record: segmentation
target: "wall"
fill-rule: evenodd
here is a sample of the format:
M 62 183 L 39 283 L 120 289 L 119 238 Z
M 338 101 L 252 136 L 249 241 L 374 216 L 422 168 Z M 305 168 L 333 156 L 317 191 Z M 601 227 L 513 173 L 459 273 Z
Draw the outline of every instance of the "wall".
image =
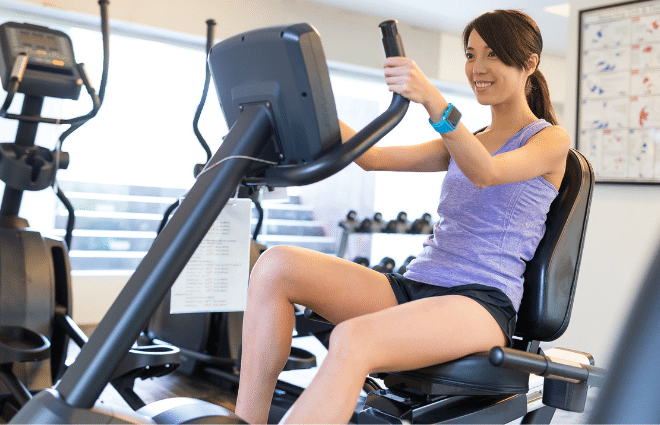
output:
M 565 335 L 557 341 L 556 345 L 591 352 L 599 365 L 607 365 L 613 347 L 617 340 L 623 321 L 629 313 L 629 308 L 638 290 L 651 258 L 657 247 L 660 230 L 660 186 L 597 184 L 595 188 L 575 303 L 571 323 Z M 578 11 L 611 4 L 618 2 L 600 0 L 573 0 L 571 4 L 571 12 L 566 60 L 565 126 L 570 135 L 575 134 L 575 127 L 577 88 L 576 84 L 578 48 L 577 40 L 578 22 Z
M 217 21 L 216 38 L 221 39 L 256 28 L 293 23 L 308 22 L 317 28 L 321 34 L 327 59 L 342 62 L 378 68 L 382 65 L 383 56 L 378 23 L 392 17 L 360 15 L 300 0 L 201 0 L 193 2 L 182 0 L 168 0 L 164 8 L 162 0 L 112 0 L 109 7 L 110 19 L 204 37 L 206 33 L 205 21 L 211 17 Z M 406 45 L 406 53 L 417 60 L 430 75 L 437 76 L 438 56 L 437 49 L 426 49 L 438 44 L 439 33 L 408 25 L 401 21 L 399 27 L 401 33 L 405 32 L 407 37 L 413 37 L 417 42 Z M 20 2 L 33 4 L 98 16 L 98 6 L 96 1 L 88 0 L 21 0 Z

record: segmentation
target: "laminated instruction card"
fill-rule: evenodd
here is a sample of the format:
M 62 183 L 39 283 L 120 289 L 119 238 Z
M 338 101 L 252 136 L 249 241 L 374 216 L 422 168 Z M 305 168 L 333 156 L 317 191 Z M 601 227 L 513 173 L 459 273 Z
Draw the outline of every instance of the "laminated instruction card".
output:
M 247 199 L 230 199 L 172 287 L 171 294 L 170 313 L 190 313 L 213 312 L 244 311 L 247 303 L 247 293 L 249 273 L 251 200 Z

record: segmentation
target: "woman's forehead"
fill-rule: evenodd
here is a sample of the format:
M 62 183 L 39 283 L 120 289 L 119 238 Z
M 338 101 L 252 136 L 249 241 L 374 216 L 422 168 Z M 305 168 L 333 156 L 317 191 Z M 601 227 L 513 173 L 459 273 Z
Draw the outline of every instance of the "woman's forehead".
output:
M 472 30 L 469 35 L 468 40 L 467 47 L 478 48 L 488 47 L 486 43 L 482 38 L 477 32 L 476 30 Z

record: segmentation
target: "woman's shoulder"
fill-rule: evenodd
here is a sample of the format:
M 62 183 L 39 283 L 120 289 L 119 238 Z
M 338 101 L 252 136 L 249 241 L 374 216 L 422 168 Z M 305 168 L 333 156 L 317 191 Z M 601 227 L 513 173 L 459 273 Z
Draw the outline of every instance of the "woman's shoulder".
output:
M 571 140 L 569 135 L 563 127 L 559 125 L 554 125 L 550 124 L 529 138 L 528 143 L 535 143 L 550 144 L 560 146 L 565 146 L 570 147 Z

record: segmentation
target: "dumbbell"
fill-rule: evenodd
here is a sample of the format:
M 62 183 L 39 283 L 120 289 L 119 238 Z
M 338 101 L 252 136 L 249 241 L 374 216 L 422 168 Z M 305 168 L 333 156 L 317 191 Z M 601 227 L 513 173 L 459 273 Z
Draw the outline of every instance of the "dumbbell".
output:
M 346 219 L 339 222 L 339 226 L 346 230 L 350 231 L 354 231 L 360 224 L 360 222 L 356 219 L 357 215 L 356 211 L 352 210 L 348 212 Z
M 355 230 L 355 232 L 362 233 L 372 233 L 372 222 L 369 218 L 365 218 Z
M 410 262 L 416 258 L 415 256 L 409 256 L 404 262 L 400 268 L 399 267 L 398 273 L 402 275 L 406 272 L 407 268 L 407 267 L 410 263 Z
M 379 264 L 375 265 L 372 269 L 379 272 L 384 273 L 390 273 L 394 270 L 395 266 L 395 262 L 392 258 L 388 257 L 384 257 Z
M 369 263 L 369 259 L 365 257 L 359 256 L 357 256 L 353 261 L 353 262 L 361 265 L 368 268 L 370 264 Z
M 389 222 L 385 231 L 387 233 L 407 233 L 410 227 L 410 223 L 407 219 L 407 213 L 401 211 L 397 216 L 396 220 L 392 220 Z
M 409 230 L 409 233 L 414 234 L 429 234 L 433 233 L 433 226 L 430 221 L 432 216 L 428 213 L 424 213 L 421 218 L 414 220 Z
M 386 229 L 387 223 L 383 220 L 382 215 L 380 212 L 376 212 L 374 215 L 371 225 L 371 231 L 374 233 L 382 232 Z

